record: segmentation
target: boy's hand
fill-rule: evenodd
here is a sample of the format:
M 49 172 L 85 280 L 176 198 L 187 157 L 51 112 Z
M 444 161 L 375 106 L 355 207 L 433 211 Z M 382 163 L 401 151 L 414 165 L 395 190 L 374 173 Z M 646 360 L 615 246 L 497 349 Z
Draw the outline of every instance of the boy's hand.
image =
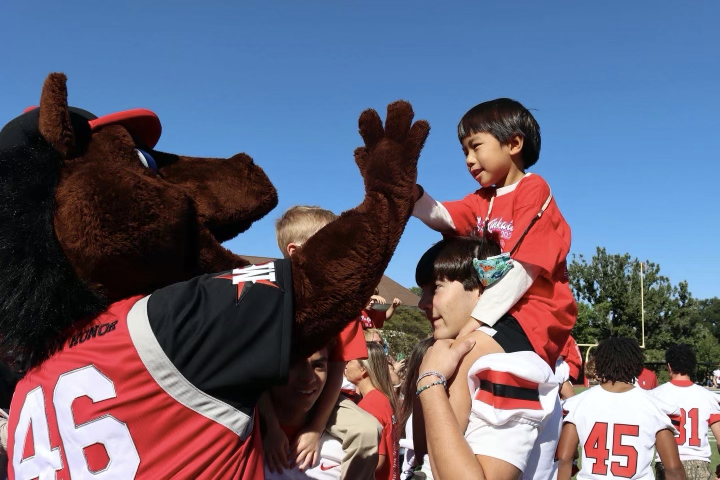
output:
M 287 436 L 280 428 L 273 428 L 269 427 L 262 439 L 263 443 L 263 448 L 266 462 L 270 471 L 275 472 L 282 473 L 283 468 L 289 469 L 290 467 L 288 463 L 289 443 Z
M 370 300 L 374 300 L 376 304 L 384 304 L 386 303 L 386 299 L 383 297 L 379 295 L 372 295 Z
M 317 462 L 319 455 L 319 443 L 321 436 L 321 432 L 318 432 L 308 427 L 304 427 L 297 435 L 292 447 L 292 454 L 294 458 L 293 464 L 298 465 L 301 471 L 311 468 Z
M 396 307 L 402 304 L 402 301 L 398 298 L 394 298 L 392 302 L 392 306 L 395 307 Z

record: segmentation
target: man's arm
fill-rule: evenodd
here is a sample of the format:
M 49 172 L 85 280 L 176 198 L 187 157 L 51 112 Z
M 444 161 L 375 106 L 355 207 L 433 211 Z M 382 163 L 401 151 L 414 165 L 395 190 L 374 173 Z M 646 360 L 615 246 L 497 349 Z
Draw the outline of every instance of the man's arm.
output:
M 663 429 L 656 433 L 656 449 L 664 468 L 666 480 L 686 480 L 685 470 L 680 460 L 676 441 L 673 432 L 667 429 Z
M 710 428 L 716 440 L 716 448 L 719 453 L 720 453 L 720 422 L 716 422 L 712 424 L 711 423 Z
M 564 400 L 571 397 L 575 395 L 575 392 L 572 384 L 570 381 L 566 381 L 561 385 L 559 394 L 562 400 L 563 399 Z
M 572 475 L 572 463 L 578 447 L 579 439 L 575 425 L 571 423 L 565 423 L 563 426 L 557 449 L 558 471 L 558 480 L 569 480 Z

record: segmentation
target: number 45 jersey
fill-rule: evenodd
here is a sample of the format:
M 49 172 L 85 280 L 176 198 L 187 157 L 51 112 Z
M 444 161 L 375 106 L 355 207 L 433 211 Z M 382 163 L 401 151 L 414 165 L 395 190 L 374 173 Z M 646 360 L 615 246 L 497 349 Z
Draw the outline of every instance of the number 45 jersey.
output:
M 600 386 L 595 386 L 565 401 L 562 407 L 566 413 L 564 423 L 573 423 L 577 430 L 582 452 L 582 470 L 577 474 L 577 479 L 599 479 L 614 478 L 637 479 L 654 479 L 651 464 L 657 432 L 666 429 L 676 432 L 673 423 L 679 415 L 679 409 L 665 404 L 638 387 L 622 393 L 608 392 Z
M 720 421 L 720 408 L 715 394 L 689 380 L 674 380 L 647 392 L 651 395 L 670 405 L 679 406 L 680 414 L 677 429 L 676 440 L 681 461 L 692 460 L 698 460 L 710 462 L 711 450 L 708 440 L 708 426 Z
M 29 372 L 18 385 L 12 403 L 8 431 L 8 450 L 11 480 L 144 479 L 263 479 L 262 451 L 254 408 L 259 394 L 271 385 L 287 380 L 293 314 L 290 263 L 282 260 L 215 275 L 206 275 L 159 290 L 147 297 L 135 297 L 112 304 L 108 310 L 78 329 L 53 356 Z

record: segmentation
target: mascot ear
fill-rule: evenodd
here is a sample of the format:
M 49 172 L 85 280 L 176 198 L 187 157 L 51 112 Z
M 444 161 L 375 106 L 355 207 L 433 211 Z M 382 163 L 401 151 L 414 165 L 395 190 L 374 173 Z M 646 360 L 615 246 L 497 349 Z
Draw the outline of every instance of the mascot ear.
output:
M 47 77 L 42 90 L 39 117 L 39 130 L 41 134 L 64 158 L 68 158 L 75 148 L 75 137 L 70 117 L 67 99 L 66 76 L 61 73 L 52 73 Z

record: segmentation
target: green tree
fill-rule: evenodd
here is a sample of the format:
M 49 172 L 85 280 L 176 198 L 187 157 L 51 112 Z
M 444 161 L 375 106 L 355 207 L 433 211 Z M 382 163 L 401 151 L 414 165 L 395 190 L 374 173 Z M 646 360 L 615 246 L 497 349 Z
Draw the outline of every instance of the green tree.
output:
M 640 273 L 640 261 L 628 255 L 608 254 L 604 248 L 598 247 L 595 254 L 589 262 L 583 255 L 574 256 L 568 268 L 570 285 L 578 304 L 578 317 L 573 333 L 578 343 L 591 343 L 598 342 L 612 335 L 633 337 L 643 344 Z M 665 349 L 673 343 L 689 343 L 697 349 L 699 361 L 715 361 L 718 357 L 717 340 L 711 327 L 717 325 L 720 334 L 720 318 L 714 315 L 720 312 L 720 307 L 713 301 L 699 302 L 693 298 L 685 281 L 673 286 L 668 278 L 660 274 L 660 265 L 645 260 L 642 294 L 644 302 L 644 323 L 645 355 L 647 361 L 663 361 Z
M 382 333 L 389 345 L 390 351 L 394 356 L 401 352 L 407 357 L 419 340 L 426 338 L 432 334 L 432 328 L 423 311 L 416 307 L 405 306 L 401 305 L 396 309 L 394 314 L 390 320 L 385 323 Z

